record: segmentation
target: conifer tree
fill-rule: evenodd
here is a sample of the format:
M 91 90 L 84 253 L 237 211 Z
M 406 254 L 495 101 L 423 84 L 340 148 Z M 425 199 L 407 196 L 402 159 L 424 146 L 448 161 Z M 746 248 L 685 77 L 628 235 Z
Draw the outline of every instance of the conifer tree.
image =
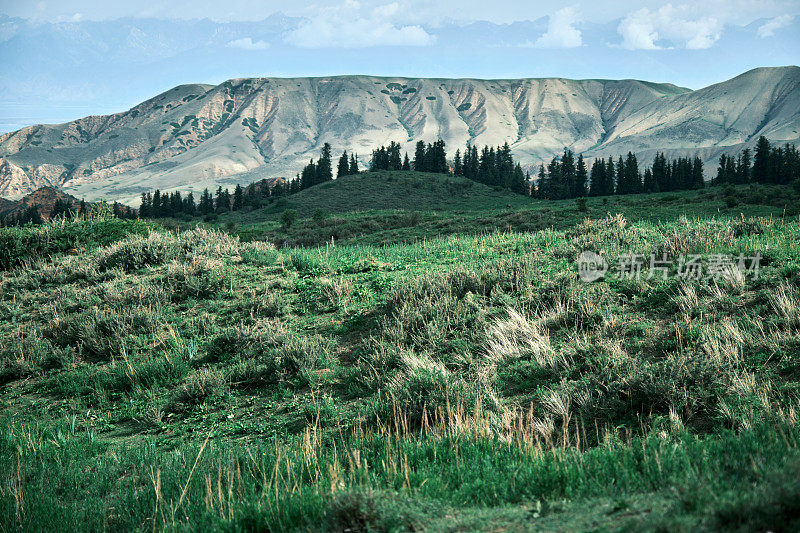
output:
M 771 149 L 769 141 L 762 135 L 758 140 L 756 145 L 752 172 L 754 181 L 761 183 L 768 183 L 772 176 L 770 156 Z
M 321 155 L 317 163 L 315 180 L 314 184 L 324 183 L 333 179 L 332 172 L 331 147 L 329 143 L 324 143 Z
M 454 168 L 453 173 L 458 176 L 463 175 L 463 168 L 461 159 L 460 150 L 457 149 L 455 154 L 453 168 Z
M 428 170 L 426 166 L 425 155 L 426 157 L 426 147 L 424 141 L 418 141 L 416 145 L 414 158 L 413 165 L 413 169 L 418 172 L 427 172 Z
M 342 154 L 338 162 L 337 169 L 337 179 L 342 177 L 350 174 L 350 168 L 348 156 L 346 149 Z
M 243 207 L 244 203 L 244 196 L 242 187 L 238 184 L 237 184 L 234 191 L 233 197 L 232 210 L 235 211 L 239 210 Z
M 184 205 L 183 212 L 191 216 L 196 216 L 196 206 L 194 197 L 192 192 L 189 192 L 187 196 L 184 201 Z
M 587 168 L 582 154 L 579 154 L 576 167 L 575 187 L 573 191 L 573 197 L 582 197 L 587 195 L 587 185 L 588 177 Z

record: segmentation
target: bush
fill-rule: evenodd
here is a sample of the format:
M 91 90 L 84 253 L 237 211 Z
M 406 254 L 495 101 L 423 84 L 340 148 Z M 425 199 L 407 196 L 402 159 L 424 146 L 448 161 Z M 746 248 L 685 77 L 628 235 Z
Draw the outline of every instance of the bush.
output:
M 285 210 L 282 214 L 280 219 L 281 223 L 281 228 L 285 230 L 289 229 L 293 225 L 297 218 L 297 213 L 293 210 Z
M 153 225 L 143 221 L 111 218 L 103 220 L 83 220 L 67 221 L 61 220 L 38 226 L 9 227 L 0 229 L 0 270 L 7 270 L 29 260 L 68 253 L 81 254 L 91 249 L 110 245 L 131 235 L 146 235 Z
M 320 225 L 324 222 L 328 215 L 327 214 L 323 209 L 316 209 L 313 214 L 312 218 L 316 224 Z
M 587 202 L 586 198 L 577 198 L 576 201 L 576 206 L 578 211 L 581 212 L 586 212 L 587 210 Z
M 734 196 L 726 196 L 725 199 L 725 203 L 728 208 L 732 208 L 737 206 L 739 203 L 738 199 Z

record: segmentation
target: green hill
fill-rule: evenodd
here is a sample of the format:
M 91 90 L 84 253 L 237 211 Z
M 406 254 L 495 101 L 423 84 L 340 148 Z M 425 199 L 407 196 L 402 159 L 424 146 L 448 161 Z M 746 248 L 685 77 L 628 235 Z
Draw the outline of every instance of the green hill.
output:
M 497 190 L 462 177 L 404 171 L 396 172 L 365 172 L 312 187 L 285 198 L 274 199 L 259 209 L 230 213 L 216 218 L 211 224 L 237 234 L 245 240 L 267 240 L 279 246 L 315 246 L 333 242 L 344 244 L 386 244 L 405 243 L 448 235 L 471 235 L 501 231 L 536 231 L 544 229 L 567 229 L 586 218 L 622 214 L 631 220 L 670 221 L 682 216 L 705 217 L 716 215 L 773 216 L 797 214 L 796 192 L 784 187 L 740 187 L 736 190 L 713 187 L 695 191 L 586 198 L 585 212 L 580 210 L 575 200 L 554 201 L 533 199 L 504 190 Z M 281 227 L 280 217 L 287 210 L 296 211 L 297 220 L 290 228 Z M 736 202 L 729 206 L 731 196 Z M 191 228 L 193 222 L 184 225 Z
M 378 172 L 365 172 L 344 177 L 303 190 L 265 211 L 245 220 L 278 214 L 284 209 L 295 209 L 300 217 L 312 217 L 319 209 L 327 214 L 341 214 L 362 211 L 381 211 L 390 210 L 462 212 L 498 208 L 520 208 L 531 204 L 528 199 L 506 190 L 497 190 L 464 177 L 408 171 L 382 171 Z

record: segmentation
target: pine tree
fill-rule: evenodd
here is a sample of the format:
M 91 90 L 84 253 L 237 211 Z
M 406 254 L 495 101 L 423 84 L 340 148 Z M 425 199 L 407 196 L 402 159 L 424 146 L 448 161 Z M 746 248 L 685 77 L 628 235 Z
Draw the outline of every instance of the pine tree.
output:
M 71 205 L 67 202 L 61 199 L 57 199 L 54 204 L 50 214 L 50 219 L 63 218 L 68 220 L 72 218 L 72 212 Z
M 184 201 L 184 205 L 183 212 L 191 216 L 196 216 L 196 206 L 194 197 L 192 192 L 189 192 L 187 196 Z
M 727 170 L 728 166 L 727 164 L 728 156 L 725 154 L 721 154 L 719 160 L 719 164 L 717 170 L 717 174 L 714 180 L 714 185 L 720 185 L 728 183 L 730 178 L 727 174 Z
M 317 172 L 313 159 L 304 167 L 301 173 L 300 181 L 299 185 L 301 189 L 306 189 L 316 184 L 316 180 Z
M 514 167 L 513 172 L 513 176 L 511 181 L 511 185 L 510 189 L 514 192 L 520 194 L 529 195 L 529 186 L 528 179 L 521 166 L 518 162 Z
M 769 141 L 762 135 L 758 140 L 756 145 L 752 172 L 754 181 L 761 183 L 768 183 L 771 178 L 772 173 L 771 168 L 771 149 Z
M 573 191 L 573 197 L 582 197 L 587 195 L 587 185 L 588 177 L 587 168 L 582 154 L 579 154 L 576 169 L 575 187 Z
M 575 197 L 575 192 L 577 188 L 576 183 L 576 171 L 573 151 L 565 149 L 561 159 L 560 170 L 563 183 L 564 192 L 559 196 L 562 198 L 570 198 Z
M 163 216 L 161 204 L 161 194 L 160 190 L 156 189 L 153 194 L 152 201 L 152 216 L 156 218 Z
M 411 169 L 408 153 L 405 153 L 402 166 L 402 170 L 405 171 L 410 171 Z
M 427 172 L 428 170 L 425 159 L 426 153 L 426 147 L 424 141 L 418 141 L 416 145 L 414 158 L 413 165 L 413 169 L 418 172 Z
M 357 159 L 357 154 L 353 154 L 350 158 L 350 166 L 349 175 L 355 175 L 359 173 L 359 171 Z
M 453 171 L 454 175 L 460 176 L 463 175 L 463 168 L 461 159 L 460 150 L 457 149 L 455 155 L 453 167 L 454 169 Z
M 544 166 L 545 165 L 541 164 L 540 165 L 538 173 L 537 182 L 535 188 L 535 196 L 538 198 L 543 199 L 547 198 L 546 191 L 547 185 L 546 181 L 547 179 Z
M 400 145 L 392 140 L 387 150 L 387 169 L 394 171 L 401 170 L 402 164 L 400 153 Z
M 337 179 L 342 177 L 350 174 L 350 168 L 347 151 L 345 150 L 342 154 L 338 162 L 337 169 Z
M 740 184 L 748 183 L 751 179 L 752 167 L 751 152 L 749 148 L 745 148 L 737 162 L 736 178 L 736 182 Z
M 670 184 L 668 183 L 667 176 L 667 164 L 666 159 L 663 153 L 656 153 L 652 166 L 653 180 L 658 191 L 666 191 L 671 190 Z
M 234 191 L 233 198 L 232 211 L 238 211 L 243 207 L 244 203 L 244 196 L 242 187 L 238 184 L 237 184 Z
M 315 184 L 323 183 L 333 179 L 332 172 L 331 147 L 329 143 L 324 143 L 321 155 L 317 163 Z
M 647 168 L 644 173 L 643 186 L 644 192 L 653 193 L 658 191 L 656 183 L 651 169 Z
M 152 203 L 152 199 L 148 193 L 142 193 L 139 211 L 139 216 L 142 218 L 149 218 L 152 216 L 151 207 Z

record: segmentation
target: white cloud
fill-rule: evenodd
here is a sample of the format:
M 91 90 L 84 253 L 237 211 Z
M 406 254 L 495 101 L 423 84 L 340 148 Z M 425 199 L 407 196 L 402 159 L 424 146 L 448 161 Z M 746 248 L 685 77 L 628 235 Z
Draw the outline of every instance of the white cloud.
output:
M 391 20 L 400 12 L 400 4 L 394 3 L 378 6 L 370 10 L 365 10 L 357 1 L 347 0 L 344 4 L 330 8 L 322 8 L 313 16 L 300 24 L 300 26 L 286 35 L 285 39 L 287 43 L 304 48 L 363 48 L 377 46 L 426 46 L 435 43 L 435 36 L 428 34 L 420 25 L 410 25 L 400 26 Z
M 269 43 L 262 40 L 254 41 L 249 37 L 245 37 L 247 38 L 242 38 L 228 42 L 226 46 L 233 48 L 238 48 L 246 50 L 263 50 L 269 48 Z
M 757 33 L 758 37 L 765 38 L 774 36 L 776 30 L 786 27 L 794 20 L 794 16 L 785 14 L 773 18 L 758 28 Z
M 663 48 L 705 49 L 711 47 L 720 37 L 723 25 L 721 21 L 712 17 L 689 18 L 689 8 L 685 6 L 673 7 L 670 3 L 654 11 L 643 8 L 626 16 L 620 23 L 618 27 L 618 32 L 623 38 L 622 47 L 633 50 L 653 50 Z
M 539 48 L 572 48 L 582 46 L 582 36 L 580 31 L 573 25 L 578 22 L 576 7 L 566 7 L 559 10 L 549 17 L 547 32 L 536 41 L 535 46 Z

